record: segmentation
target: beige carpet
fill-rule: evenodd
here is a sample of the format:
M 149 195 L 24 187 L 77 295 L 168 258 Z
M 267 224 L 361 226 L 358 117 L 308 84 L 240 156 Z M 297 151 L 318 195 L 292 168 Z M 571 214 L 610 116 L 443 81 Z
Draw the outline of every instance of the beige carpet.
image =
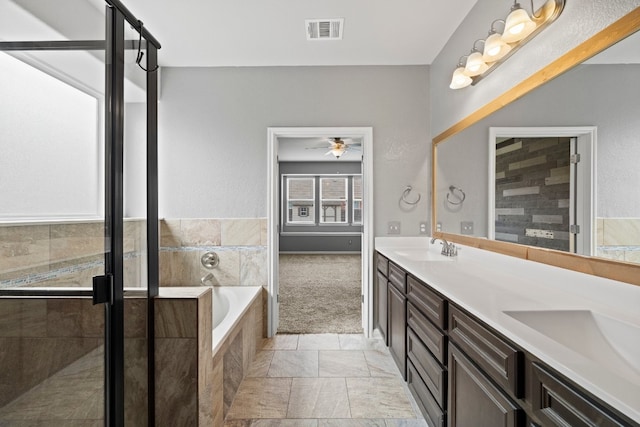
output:
M 301 255 L 279 254 L 279 286 L 280 304 L 278 333 L 362 333 L 361 320 L 361 258 L 360 254 L 352 255 Z

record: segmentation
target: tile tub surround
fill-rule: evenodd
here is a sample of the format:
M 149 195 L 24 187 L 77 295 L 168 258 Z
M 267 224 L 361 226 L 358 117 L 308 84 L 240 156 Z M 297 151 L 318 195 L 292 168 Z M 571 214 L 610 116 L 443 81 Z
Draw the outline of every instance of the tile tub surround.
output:
M 640 263 L 640 218 L 597 218 L 597 256 L 606 258 L 635 263 Z
M 247 426 L 354 426 L 388 426 L 427 427 L 398 370 L 382 340 L 374 338 L 368 339 L 362 335 L 336 334 L 311 334 L 307 335 L 279 335 L 265 340 L 239 390 L 225 421 L 224 427 Z
M 104 222 L 99 220 L 89 221 L 66 221 L 19 223 L 0 223 L 0 288 L 33 286 L 48 287 L 91 286 L 91 277 L 104 273 Z M 146 220 L 126 219 L 124 225 L 125 275 L 124 279 L 126 287 L 137 287 L 146 282 Z
M 421 262 L 406 256 L 407 250 L 428 251 L 439 257 L 439 242 L 429 246 L 429 238 L 376 238 L 376 249 L 395 263 L 492 328 L 575 383 L 633 420 L 640 421 L 640 376 L 629 367 L 624 375 L 619 373 L 620 365 L 615 369 L 606 364 L 600 363 L 525 325 L 503 312 L 515 310 L 533 311 L 548 310 L 588 310 L 640 329 L 640 287 L 629 284 L 462 245 L 458 255 L 450 262 Z M 629 343 L 638 343 L 638 336 L 628 336 Z M 581 331 L 572 330 L 576 335 Z
M 160 221 L 160 286 L 194 286 L 200 284 L 200 279 L 209 273 L 213 273 L 214 279 L 207 284 L 226 286 L 267 286 L 267 225 L 266 218 L 245 219 L 164 219 Z M 200 256 L 209 251 L 217 252 L 221 262 L 217 268 L 210 270 L 205 269 L 200 262 Z
M 162 287 L 156 302 L 156 417 L 158 425 L 185 425 L 222 426 L 226 409 L 232 402 L 239 385 L 246 374 L 263 338 L 263 301 L 266 291 L 262 290 L 219 345 L 213 355 L 212 328 L 212 289 L 208 287 L 180 287 L 176 288 Z

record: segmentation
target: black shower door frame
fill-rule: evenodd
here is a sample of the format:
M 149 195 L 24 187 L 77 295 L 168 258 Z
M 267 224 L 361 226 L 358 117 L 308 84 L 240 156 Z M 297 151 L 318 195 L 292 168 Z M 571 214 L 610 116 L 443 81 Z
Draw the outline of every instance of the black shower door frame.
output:
M 0 41 L 0 51 L 52 51 L 101 50 L 105 52 L 105 233 L 105 275 L 94 279 L 94 291 L 82 290 L 40 290 L 18 289 L 3 290 L 2 294 L 9 296 L 58 296 L 62 297 L 83 296 L 93 296 L 95 302 L 104 303 L 105 309 L 105 397 L 104 414 L 105 426 L 124 426 L 124 272 L 124 243 L 123 232 L 124 210 L 124 72 L 124 49 L 138 49 L 138 40 L 125 40 L 125 22 L 143 36 L 143 46 L 146 50 L 147 124 L 147 228 L 148 270 L 147 299 L 148 413 L 148 425 L 155 425 L 154 339 L 153 298 L 158 295 L 159 273 L 157 125 L 157 98 L 158 94 L 157 51 L 162 45 L 119 0 L 105 0 L 106 6 L 106 40 L 30 41 Z

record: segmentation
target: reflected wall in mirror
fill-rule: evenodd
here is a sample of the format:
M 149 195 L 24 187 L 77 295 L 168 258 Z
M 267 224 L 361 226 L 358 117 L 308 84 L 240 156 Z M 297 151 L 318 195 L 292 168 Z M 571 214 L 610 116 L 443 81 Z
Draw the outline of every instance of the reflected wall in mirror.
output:
M 504 240 L 527 245 L 536 245 L 522 223 L 505 234 L 508 211 L 502 209 L 495 217 L 496 199 L 491 196 L 495 189 L 495 157 L 496 135 L 490 136 L 490 128 L 515 127 L 539 129 L 550 127 L 592 127 L 594 131 L 594 152 L 592 189 L 594 201 L 586 200 L 585 195 L 576 194 L 576 215 L 593 216 L 594 220 L 584 224 L 583 230 L 593 233 L 581 250 L 578 244 L 573 252 L 640 264 L 640 168 L 637 164 L 640 159 L 640 57 L 640 33 L 636 33 L 492 114 L 442 141 L 434 140 L 434 179 L 434 207 L 436 230 L 449 234 L 467 234 L 474 237 L 491 238 L 500 237 Z M 559 221 L 558 217 L 545 217 L 544 209 L 533 205 L 528 220 L 533 234 L 556 229 L 548 222 Z M 552 183 L 554 174 L 564 173 L 564 169 L 549 168 L 534 185 L 525 181 L 513 186 L 525 188 Z M 466 201 L 460 206 L 453 206 L 446 197 L 451 185 L 463 188 L 466 194 Z M 510 191 L 510 199 L 525 201 L 525 195 Z M 516 133 L 499 137 L 523 138 L 530 135 Z M 535 171 L 535 165 L 524 165 L 523 171 Z M 543 163 L 553 163 L 553 159 L 545 155 Z M 565 248 L 539 244 L 539 246 L 565 250 Z M 565 161 L 560 161 L 557 167 L 566 166 Z M 497 208 L 509 209 L 508 203 Z M 593 205 L 593 214 L 587 211 Z M 523 228 L 515 233 L 517 227 Z
M 489 182 L 488 238 L 585 255 L 595 255 L 596 233 L 594 212 L 595 190 L 595 148 L 597 127 L 571 127 L 489 128 Z

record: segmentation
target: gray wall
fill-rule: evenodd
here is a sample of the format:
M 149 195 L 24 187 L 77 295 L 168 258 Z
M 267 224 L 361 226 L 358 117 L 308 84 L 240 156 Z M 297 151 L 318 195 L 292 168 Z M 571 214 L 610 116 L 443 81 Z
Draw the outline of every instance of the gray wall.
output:
M 429 86 L 429 70 L 427 66 L 355 67 L 262 67 L 240 68 L 166 68 L 162 74 L 162 94 L 159 110 L 159 133 L 160 215 L 169 218 L 195 218 L 199 217 L 240 218 L 267 217 L 267 128 L 277 126 L 373 126 L 375 235 L 386 234 L 386 221 L 401 220 L 404 235 L 418 235 L 419 222 L 427 219 L 429 212 L 428 180 L 430 175 Z M 423 194 L 423 200 L 416 209 L 404 211 L 399 204 L 400 195 L 408 183 Z
M 492 21 L 499 18 L 504 19 L 508 13 L 509 5 L 507 1 L 479 0 L 458 28 L 431 66 L 430 75 L 432 137 L 437 135 L 520 82 L 638 6 L 638 0 L 568 0 L 561 16 L 553 23 L 510 58 L 491 74 L 476 85 L 459 90 L 450 90 L 451 75 L 460 57 L 469 52 L 475 40 L 486 37 Z M 530 9 L 529 2 L 520 2 L 525 8 Z M 538 0 L 533 3 L 538 7 L 543 3 Z
M 596 176 L 597 180 L 596 217 L 637 217 L 640 210 L 640 193 L 637 186 L 640 181 L 640 170 L 637 166 L 637 161 L 640 157 L 640 145 L 637 140 L 640 133 L 640 85 L 635 83 L 640 70 L 640 64 L 628 65 L 582 65 L 550 82 L 540 88 L 453 137 L 438 147 L 438 220 L 444 222 L 445 230 L 455 231 L 459 220 L 475 219 L 475 236 L 486 236 L 488 180 L 488 145 L 489 127 L 524 126 L 597 126 Z M 447 212 L 442 202 L 449 184 L 459 185 L 468 193 L 463 208 L 460 212 Z

